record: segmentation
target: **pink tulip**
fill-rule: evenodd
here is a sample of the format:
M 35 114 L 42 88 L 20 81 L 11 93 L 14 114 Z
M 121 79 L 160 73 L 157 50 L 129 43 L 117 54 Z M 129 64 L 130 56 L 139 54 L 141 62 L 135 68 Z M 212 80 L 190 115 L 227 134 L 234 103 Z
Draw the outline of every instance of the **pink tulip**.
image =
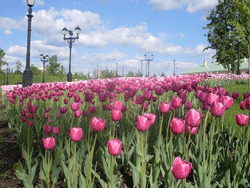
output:
M 60 112 L 64 114 L 65 113 L 67 112 L 67 107 L 61 107 L 60 110 Z
M 49 112 L 45 112 L 45 113 L 44 117 L 47 118 L 49 117 Z
M 174 159 L 173 166 L 171 168 L 173 175 L 176 179 L 184 179 L 188 176 L 191 171 L 192 167 L 192 163 L 191 162 L 189 163 L 185 160 L 182 161 L 180 157 L 178 156 Z
M 93 117 L 92 120 L 91 127 L 92 125 L 92 131 L 98 132 L 103 130 L 106 126 L 105 127 L 106 120 L 95 118 L 97 117 Z
M 47 137 L 46 139 L 42 138 L 43 143 L 44 147 L 44 149 L 51 150 L 55 147 L 55 138 L 51 137 Z
M 191 135 L 195 135 L 197 133 L 198 129 L 198 127 L 191 127 L 187 125 L 186 124 L 185 129 L 186 133 L 189 134 L 190 134 L 190 130 L 191 131 Z
M 149 100 L 151 100 L 152 95 L 152 91 L 146 90 L 144 90 L 143 95 L 144 99 Z
M 216 117 L 221 117 L 224 113 L 226 109 L 226 105 L 223 103 L 214 101 L 211 106 L 210 110 L 212 115 Z
M 114 140 L 109 140 L 108 143 L 108 150 L 111 155 L 116 156 L 120 155 L 122 147 L 122 141 L 121 141 L 116 138 L 112 139 Z
M 97 109 L 96 106 L 90 106 L 89 109 L 90 113 L 95 113 Z
M 246 106 L 245 101 L 241 101 L 240 103 L 240 107 L 242 110 L 246 109 Z
M 187 113 L 185 117 L 186 122 L 186 126 L 187 125 L 191 127 L 198 127 L 200 124 L 201 119 L 203 116 L 202 117 L 201 112 L 194 109 L 190 109 Z
M 174 97 L 173 96 L 171 103 L 172 107 L 176 109 L 177 108 L 179 108 L 182 104 L 182 100 L 180 98 Z
M 156 117 L 156 115 L 149 113 L 144 113 L 144 115 L 143 116 L 147 118 L 149 122 L 150 125 L 153 125 L 155 121 Z
M 78 127 L 76 128 L 71 128 L 70 131 L 70 136 L 71 140 L 76 142 L 80 141 L 83 135 L 83 133 L 82 128 Z
M 68 99 L 65 98 L 64 100 L 64 104 L 68 104 Z
M 112 109 L 111 112 L 111 116 L 113 121 L 119 121 L 122 115 L 122 114 L 121 110 Z
M 137 130 L 140 131 L 147 131 L 150 125 L 150 123 L 147 117 L 143 116 L 137 116 L 137 121 L 136 126 L 137 124 Z
M 184 120 L 177 118 L 173 118 L 170 125 L 171 132 L 174 134 L 182 134 L 183 130 L 184 130 L 185 122 Z
M 60 130 L 59 127 L 53 127 L 53 134 L 58 135 Z
M 117 110 L 121 110 L 123 105 L 121 101 L 114 101 L 113 108 L 113 109 Z
M 186 101 L 185 104 L 184 108 L 187 109 L 191 109 L 192 107 L 192 102 L 190 101 Z
M 223 96 L 222 102 L 225 103 L 226 107 L 226 109 L 228 109 L 232 106 L 233 102 L 233 98 L 232 98 L 228 96 Z
M 51 134 L 52 130 L 52 126 L 46 125 L 44 127 L 44 133 L 49 134 Z
M 29 127 L 32 127 L 33 125 L 33 120 L 28 120 L 27 123 Z
M 169 104 L 166 102 L 162 102 L 160 106 L 160 112 L 163 113 L 168 113 L 168 112 L 170 109 L 170 104 Z
M 249 120 L 249 116 L 247 116 L 243 114 L 237 114 L 235 119 L 237 124 L 240 126 L 246 126 L 247 125 Z
M 82 112 L 80 110 L 76 110 L 75 112 L 74 110 L 74 117 L 79 118 L 80 117 Z
M 210 105 L 215 101 L 219 101 L 219 95 L 215 94 L 209 93 L 207 99 L 207 104 Z
M 49 112 L 50 111 L 50 107 L 46 107 L 46 112 Z
M 74 102 L 76 103 L 71 103 L 71 108 L 74 112 L 75 111 L 79 110 L 79 108 L 81 104 L 82 103 Z
M 239 97 L 239 93 L 237 92 L 233 92 L 232 97 L 233 99 L 237 99 Z

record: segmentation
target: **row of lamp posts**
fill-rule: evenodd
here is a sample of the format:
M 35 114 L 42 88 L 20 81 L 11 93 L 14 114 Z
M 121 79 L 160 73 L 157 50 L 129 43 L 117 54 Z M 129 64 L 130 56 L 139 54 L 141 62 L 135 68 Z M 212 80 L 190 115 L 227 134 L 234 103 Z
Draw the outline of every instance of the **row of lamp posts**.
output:
M 28 25 L 27 44 L 26 63 L 26 67 L 23 73 L 23 87 L 26 87 L 32 85 L 33 80 L 33 76 L 32 72 L 30 68 L 30 51 L 31 31 L 31 23 L 33 15 L 32 14 L 32 7 L 33 7 L 36 0 L 26 0 L 27 4 L 27 6 L 29 6 L 27 17 L 28 17 Z M 69 71 L 67 75 L 67 81 L 70 82 L 72 81 L 71 64 L 71 55 L 72 43 L 77 39 L 78 41 L 81 30 L 79 26 L 78 25 L 75 29 L 75 33 L 78 35 L 75 37 L 73 37 L 73 31 L 69 30 L 65 27 L 62 30 L 64 37 L 63 39 L 67 41 L 69 44 Z M 147 61 L 146 68 L 146 77 L 149 77 L 150 74 L 149 69 L 149 65 L 151 61 L 153 61 L 154 56 L 152 53 L 151 58 L 147 57 L 147 55 L 144 55 L 145 61 Z M 45 64 L 48 60 L 48 55 L 44 56 L 41 53 L 41 61 L 43 61 L 43 84 L 45 81 L 44 74 L 45 68 Z M 240 38 L 238 38 L 238 61 L 237 74 L 240 75 L 239 63 L 240 55 Z M 118 70 L 117 72 L 118 67 L 118 63 L 116 63 L 116 77 L 117 77 Z M 141 60 L 141 76 L 143 76 L 142 71 L 142 61 L 144 60 Z M 175 59 L 174 61 L 174 76 L 175 74 Z M 6 84 L 8 84 L 8 77 L 7 75 L 7 80 Z M 66 37 L 67 34 L 69 34 L 69 37 Z M 8 76 L 8 72 L 7 70 L 7 74 Z M 124 75 L 124 71 L 122 74 Z

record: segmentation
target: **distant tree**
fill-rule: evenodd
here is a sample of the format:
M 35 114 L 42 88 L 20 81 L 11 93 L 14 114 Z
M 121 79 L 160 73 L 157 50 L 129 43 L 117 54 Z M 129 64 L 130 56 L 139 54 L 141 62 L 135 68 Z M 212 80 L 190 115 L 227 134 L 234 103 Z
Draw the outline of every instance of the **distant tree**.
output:
M 165 73 L 162 72 L 161 75 L 161 77 L 165 77 Z
M 134 77 L 136 75 L 131 71 L 129 71 L 127 75 L 127 77 Z
M 46 66 L 47 71 L 49 75 L 53 75 L 54 76 L 58 74 L 60 72 L 61 64 L 58 62 L 57 55 L 53 55 L 53 56 L 49 58 L 49 65 Z
M 222 65 L 229 70 L 235 71 L 237 69 L 237 65 L 236 61 L 238 56 L 238 44 L 237 39 L 238 35 L 242 40 L 242 36 L 237 28 L 237 24 L 241 24 L 241 17 L 245 16 L 243 11 L 238 8 L 235 0 L 218 0 L 218 3 L 207 18 L 208 21 L 211 21 L 202 29 L 207 29 L 208 33 L 206 34 L 208 42 L 211 44 L 203 50 L 213 49 L 216 50 L 216 54 L 212 57 L 218 62 Z M 247 49 L 246 45 L 241 45 L 240 56 L 241 58 L 245 57 L 247 53 Z M 247 20 L 246 24 L 249 24 L 249 20 Z
M 156 77 L 157 76 L 155 72 L 153 75 L 153 77 Z
M 34 76 L 35 75 L 41 75 L 42 73 L 43 72 L 39 69 L 33 64 L 32 64 L 30 68 Z
M 15 69 L 16 69 L 14 73 L 15 74 L 21 75 L 22 74 L 21 69 L 22 65 L 20 61 L 18 60 L 16 63 Z
M 0 72 L 2 72 L 2 66 L 7 65 L 9 64 L 5 61 L 4 60 L 4 56 L 6 55 L 3 49 L 0 48 Z

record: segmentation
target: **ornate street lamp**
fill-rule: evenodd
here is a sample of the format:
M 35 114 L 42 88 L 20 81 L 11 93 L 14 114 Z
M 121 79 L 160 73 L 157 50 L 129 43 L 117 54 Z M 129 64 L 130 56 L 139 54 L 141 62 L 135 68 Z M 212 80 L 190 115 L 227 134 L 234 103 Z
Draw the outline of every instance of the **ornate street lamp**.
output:
M 152 53 L 151 58 L 152 59 L 147 58 L 147 55 L 145 53 L 144 58 L 145 56 L 145 61 L 149 62 L 148 63 L 148 78 L 150 74 L 149 73 L 149 67 L 150 61 L 153 61 L 154 55 Z
M 48 62 L 49 58 L 49 56 L 48 55 L 44 56 L 43 55 L 42 53 L 40 56 L 41 60 L 43 63 L 43 78 L 42 83 L 45 83 L 45 62 Z
M 6 85 L 8 85 L 8 78 L 9 68 L 7 66 L 7 74 Z
M 238 45 L 238 57 L 237 70 L 237 75 L 238 75 L 242 74 L 240 72 L 240 37 L 237 37 Z
M 32 14 L 32 7 L 34 6 L 35 0 L 26 0 L 27 6 L 29 6 L 27 17 L 28 17 L 28 28 L 27 41 L 27 45 L 26 62 L 26 67 L 23 73 L 23 87 L 26 87 L 32 85 L 33 79 L 33 75 L 31 70 L 30 69 L 30 48 L 31 32 L 31 23 L 33 15 Z
M 72 43 L 77 39 L 79 39 L 79 35 L 81 31 L 80 27 L 78 25 L 75 29 L 75 33 L 78 35 L 75 37 L 73 37 L 73 31 L 69 30 L 68 31 L 66 27 L 65 26 L 62 30 L 62 34 L 63 32 L 64 37 L 63 39 L 67 41 L 69 44 L 69 50 L 70 48 L 69 57 L 69 71 L 67 75 L 67 81 L 70 82 L 72 81 L 71 65 L 71 55 Z M 68 35 L 69 33 L 70 37 L 66 38 L 67 33 Z

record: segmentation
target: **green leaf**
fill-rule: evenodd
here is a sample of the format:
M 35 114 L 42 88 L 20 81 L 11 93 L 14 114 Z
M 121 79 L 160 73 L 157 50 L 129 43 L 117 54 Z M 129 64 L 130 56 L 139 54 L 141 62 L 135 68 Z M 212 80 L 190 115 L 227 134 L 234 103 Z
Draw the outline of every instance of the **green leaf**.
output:
M 132 170 L 132 175 L 134 186 L 132 187 L 136 187 L 140 181 L 140 173 L 134 165 L 134 163 L 133 165 L 130 161 L 128 162 L 132 169 L 131 172 Z

